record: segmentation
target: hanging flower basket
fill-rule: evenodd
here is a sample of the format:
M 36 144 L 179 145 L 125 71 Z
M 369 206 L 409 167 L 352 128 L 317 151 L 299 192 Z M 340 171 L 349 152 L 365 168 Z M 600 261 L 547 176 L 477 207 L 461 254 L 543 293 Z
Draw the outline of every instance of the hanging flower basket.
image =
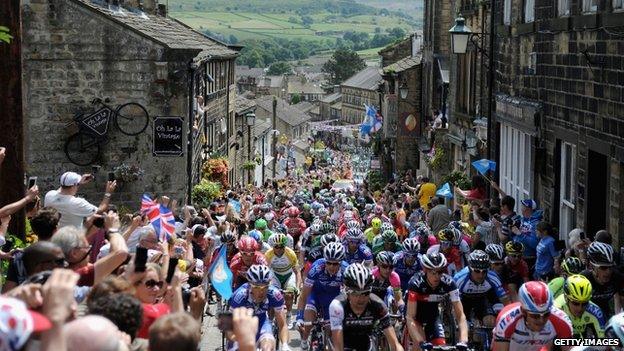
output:
M 217 182 L 221 183 L 222 187 L 226 189 L 229 185 L 228 180 L 228 174 L 229 164 L 227 160 L 223 157 L 218 157 L 216 158 L 212 158 L 208 160 L 203 164 L 202 171 L 202 178 L 210 181 Z
M 115 176 L 116 181 L 124 183 L 129 183 L 137 181 L 144 175 L 145 171 L 137 165 L 132 165 L 122 164 L 112 169 Z
M 254 170 L 257 165 L 256 162 L 250 161 L 245 161 L 247 162 L 243 163 L 242 168 L 245 170 Z

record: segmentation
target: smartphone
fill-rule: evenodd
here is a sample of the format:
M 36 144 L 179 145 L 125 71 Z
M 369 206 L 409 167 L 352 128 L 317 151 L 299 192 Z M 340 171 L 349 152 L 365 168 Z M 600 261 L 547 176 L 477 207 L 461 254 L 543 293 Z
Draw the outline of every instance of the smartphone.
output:
M 217 326 L 221 332 L 225 332 L 232 331 L 233 329 L 233 320 L 232 313 L 231 311 L 227 311 L 218 314 L 218 322 Z
M 103 217 L 98 217 L 93 220 L 93 226 L 97 227 L 98 228 L 103 228 L 105 224 L 104 219 Z
M 144 272 L 146 268 L 146 265 L 148 256 L 148 252 L 147 248 L 139 247 L 136 248 L 135 263 L 134 261 L 135 267 L 135 272 Z
M 29 177 L 28 184 L 28 188 L 26 189 L 30 189 L 36 185 L 37 181 L 37 177 Z
M 178 258 L 170 258 L 169 261 L 168 271 L 167 273 L 166 280 L 167 284 L 170 284 L 172 280 L 176 268 L 178 264 Z
M 108 181 L 110 182 L 115 181 L 115 173 L 113 172 L 108 172 Z

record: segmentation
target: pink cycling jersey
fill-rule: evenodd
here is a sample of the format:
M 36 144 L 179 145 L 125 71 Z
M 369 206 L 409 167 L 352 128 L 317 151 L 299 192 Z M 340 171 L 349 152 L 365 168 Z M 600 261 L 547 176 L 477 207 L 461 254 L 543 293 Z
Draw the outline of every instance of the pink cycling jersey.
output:
M 566 314 L 561 310 L 553 306 L 547 321 L 542 330 L 538 332 L 534 332 L 529 329 L 526 324 L 521 309 L 521 304 L 517 302 L 508 305 L 503 308 L 498 315 L 493 333 L 494 341 L 501 342 L 509 342 L 510 346 L 509 350 L 520 351 L 533 351 L 546 350 L 546 346 L 556 338 L 572 338 L 572 325 L 570 320 Z
M 396 272 L 392 271 L 389 277 L 389 281 L 390 285 L 393 289 L 400 289 L 401 285 L 400 278 L 398 274 Z M 372 271 L 372 274 L 375 280 L 377 280 L 381 279 L 378 267 L 374 267 Z

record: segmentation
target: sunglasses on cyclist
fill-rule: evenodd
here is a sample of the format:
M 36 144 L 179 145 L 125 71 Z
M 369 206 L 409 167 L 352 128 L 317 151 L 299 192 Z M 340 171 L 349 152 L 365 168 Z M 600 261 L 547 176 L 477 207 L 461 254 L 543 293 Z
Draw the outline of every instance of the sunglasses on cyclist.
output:
M 152 288 L 157 287 L 160 289 L 163 287 L 164 283 L 163 281 L 157 281 L 152 279 L 147 281 L 143 284 L 148 288 Z
M 568 301 L 573 305 L 579 307 L 585 307 L 590 303 L 586 302 L 582 303 L 580 302 L 572 301 Z
M 429 273 L 435 276 L 440 276 L 444 274 L 446 272 L 442 270 L 429 270 Z
M 483 274 L 487 273 L 488 270 L 486 269 L 471 269 L 472 272 L 479 274 Z
M 600 270 L 605 271 L 609 270 L 614 266 L 595 266 Z
M 370 290 L 360 291 L 356 291 L 348 290 L 347 293 L 351 295 L 359 296 L 363 297 L 368 296 L 372 293 L 371 292 Z
M 241 254 L 245 256 L 254 256 L 255 252 L 251 251 L 252 252 L 242 251 L 241 250 Z
M 378 266 L 383 269 L 392 269 L 393 267 L 393 265 L 381 264 Z
M 510 258 L 514 258 L 516 259 L 522 257 L 522 254 L 510 254 L 508 255 Z
M 550 316 L 550 312 L 546 312 L 542 313 L 527 313 L 527 316 L 533 319 L 544 319 L 549 317 Z
M 286 247 L 282 245 L 275 245 L 277 246 L 272 247 L 277 250 L 278 249 L 283 249 Z
M 254 289 L 260 290 L 264 290 L 268 289 L 269 285 L 270 284 L 252 284 L 250 283 L 251 288 Z
M 336 262 L 326 261 L 326 265 L 329 266 L 339 266 L 340 264 L 340 262 Z

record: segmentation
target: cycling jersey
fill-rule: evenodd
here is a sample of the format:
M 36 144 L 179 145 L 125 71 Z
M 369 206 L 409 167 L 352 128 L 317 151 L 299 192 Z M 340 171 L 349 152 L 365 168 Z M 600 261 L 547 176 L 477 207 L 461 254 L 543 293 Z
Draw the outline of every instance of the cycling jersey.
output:
M 550 291 L 554 299 L 555 299 L 560 296 L 563 292 L 563 290 L 565 282 L 565 278 L 561 277 L 557 277 L 553 279 L 548 283 L 549 292 Z
M 433 235 L 423 236 L 417 235 L 417 231 L 412 231 L 409 236 L 409 238 L 414 238 L 414 237 L 418 238 L 419 241 L 421 246 L 420 253 L 423 254 L 427 252 L 430 247 L 439 244 L 438 239 L 434 236 Z
M 494 271 L 488 270 L 484 281 L 480 284 L 473 281 L 470 276 L 470 267 L 466 267 L 456 274 L 453 279 L 457 285 L 463 299 L 464 298 L 481 298 L 489 295 L 493 292 L 499 299 L 507 295 L 498 276 Z
M 397 241 L 393 243 L 388 243 L 386 244 L 381 236 L 376 236 L 373 242 L 372 250 L 374 255 L 377 255 L 379 252 L 384 251 L 390 251 L 394 253 L 401 251 L 403 249 L 401 243 Z
M 510 342 L 509 350 L 518 351 L 537 351 L 557 338 L 572 338 L 572 325 L 570 320 L 566 314 L 561 310 L 553 306 L 550 311 L 548 319 L 542 330 L 538 332 L 534 332 L 528 329 L 522 314 L 520 302 L 516 302 L 508 305 L 503 308 L 498 315 L 493 332 L 494 341 L 499 342 Z
M 436 252 L 440 252 L 444 255 L 447 260 L 448 264 L 447 266 L 447 270 L 450 275 L 454 275 L 463 268 L 463 263 L 460 250 L 459 248 L 453 246 L 449 248 L 446 252 L 440 250 L 440 243 L 432 246 L 428 249 L 426 253 L 429 254 Z
M 369 350 L 370 346 L 370 336 L 375 325 L 378 325 L 381 331 L 391 327 L 391 323 L 387 308 L 382 300 L 374 294 L 371 294 L 369 302 L 362 313 L 358 315 L 352 311 L 350 304 L 346 295 L 341 294 L 332 301 L 329 308 L 331 331 L 342 330 L 344 347 L 355 350 Z
M 417 272 L 422 270 L 419 260 L 418 256 L 413 256 L 414 262 L 409 266 L 404 262 L 408 256 L 404 251 L 400 251 L 395 254 L 393 259 L 394 263 L 394 272 L 396 272 L 400 278 L 401 284 L 401 290 L 406 291 L 410 280 Z
M 455 302 L 460 301 L 460 296 L 459 291 L 455 282 L 449 274 L 443 274 L 439 284 L 436 288 L 432 288 L 426 280 L 425 273 L 422 271 L 414 275 L 409 282 L 408 287 L 408 301 L 416 301 L 417 305 L 416 320 L 422 323 L 426 323 L 436 319 L 439 314 L 438 304 L 448 295 L 451 302 Z
M 232 259 L 230 265 L 230 269 L 233 275 L 233 285 L 235 288 L 247 281 L 246 275 L 248 268 L 252 265 L 256 264 L 260 264 L 267 265 L 266 257 L 260 252 L 256 251 L 250 265 L 246 265 L 243 260 L 240 252 L 235 255 Z
M 364 244 L 360 244 L 354 252 L 349 252 L 349 244 L 344 244 L 345 248 L 345 256 L 344 260 L 348 262 L 349 264 L 356 263 L 370 264 L 373 260 L 373 256 L 371 250 Z
M 619 272 L 616 267 L 613 267 L 611 279 L 605 284 L 601 284 L 597 282 L 591 270 L 583 271 L 581 274 L 585 276 L 590 282 L 592 286 L 592 296 L 591 301 L 598 305 L 603 312 L 605 314 L 610 316 L 614 314 L 614 309 L 613 305 L 614 297 L 618 292 L 620 296 L 624 295 L 624 277 Z
M 401 279 L 397 273 L 393 271 L 390 274 L 388 278 L 384 280 L 381 276 L 379 271 L 379 267 L 374 267 L 372 271 L 372 275 L 374 279 L 372 285 L 372 293 L 380 298 L 385 301 L 386 297 L 394 292 L 401 290 Z
M 308 273 L 304 283 L 304 287 L 311 287 L 312 289 L 306 303 L 306 309 L 308 309 L 323 313 L 324 319 L 329 319 L 328 309 L 331 302 L 340 292 L 344 271 L 348 265 L 345 261 L 341 261 L 341 267 L 335 275 L 330 275 L 326 270 L 325 258 L 321 258 L 314 262 Z
M 272 269 L 275 274 L 280 275 L 287 275 L 293 273 L 293 269 L 298 266 L 298 259 L 294 251 L 290 248 L 286 247 L 283 254 L 280 256 L 276 256 L 274 249 L 271 249 L 265 254 L 267 262 L 268 267 Z
M 273 286 L 269 286 L 266 299 L 261 303 L 258 304 L 253 301 L 251 294 L 251 287 L 249 283 L 245 283 L 238 288 L 233 294 L 229 301 L 231 308 L 244 307 L 254 309 L 254 315 L 258 317 L 259 327 L 255 337 L 257 341 L 263 338 L 268 337 L 273 338 L 273 332 L 272 323 L 268 317 L 268 311 L 272 309 L 277 312 L 284 309 L 284 297 L 280 290 Z
M 371 227 L 364 231 L 364 235 L 369 246 L 372 246 L 374 240 L 377 235 L 380 235 L 381 232 L 378 228 L 377 232 Z
M 296 218 L 290 217 L 286 219 L 285 219 L 283 224 L 287 229 L 287 234 L 290 234 L 293 238 L 295 242 L 298 242 L 299 236 L 305 231 L 306 227 L 305 221 L 300 218 Z
M 323 258 L 323 248 L 321 247 L 314 247 L 308 252 L 306 252 L 306 262 L 313 263 L 318 260 L 318 259 Z
M 587 305 L 586 309 L 580 317 L 575 317 L 571 312 L 569 308 L 564 295 L 560 295 L 554 302 L 554 306 L 564 311 L 571 321 L 573 329 L 573 336 L 576 338 L 600 338 L 604 337 L 605 319 L 603 313 L 597 305 L 591 302 Z
M 511 283 L 516 284 L 517 289 L 526 281 L 528 281 L 529 275 L 529 269 L 527 264 L 524 260 L 520 258 L 516 264 L 512 264 L 508 256 L 505 259 L 505 267 L 509 269 L 506 270 L 506 276 L 502 278 L 504 283 L 508 284 Z

